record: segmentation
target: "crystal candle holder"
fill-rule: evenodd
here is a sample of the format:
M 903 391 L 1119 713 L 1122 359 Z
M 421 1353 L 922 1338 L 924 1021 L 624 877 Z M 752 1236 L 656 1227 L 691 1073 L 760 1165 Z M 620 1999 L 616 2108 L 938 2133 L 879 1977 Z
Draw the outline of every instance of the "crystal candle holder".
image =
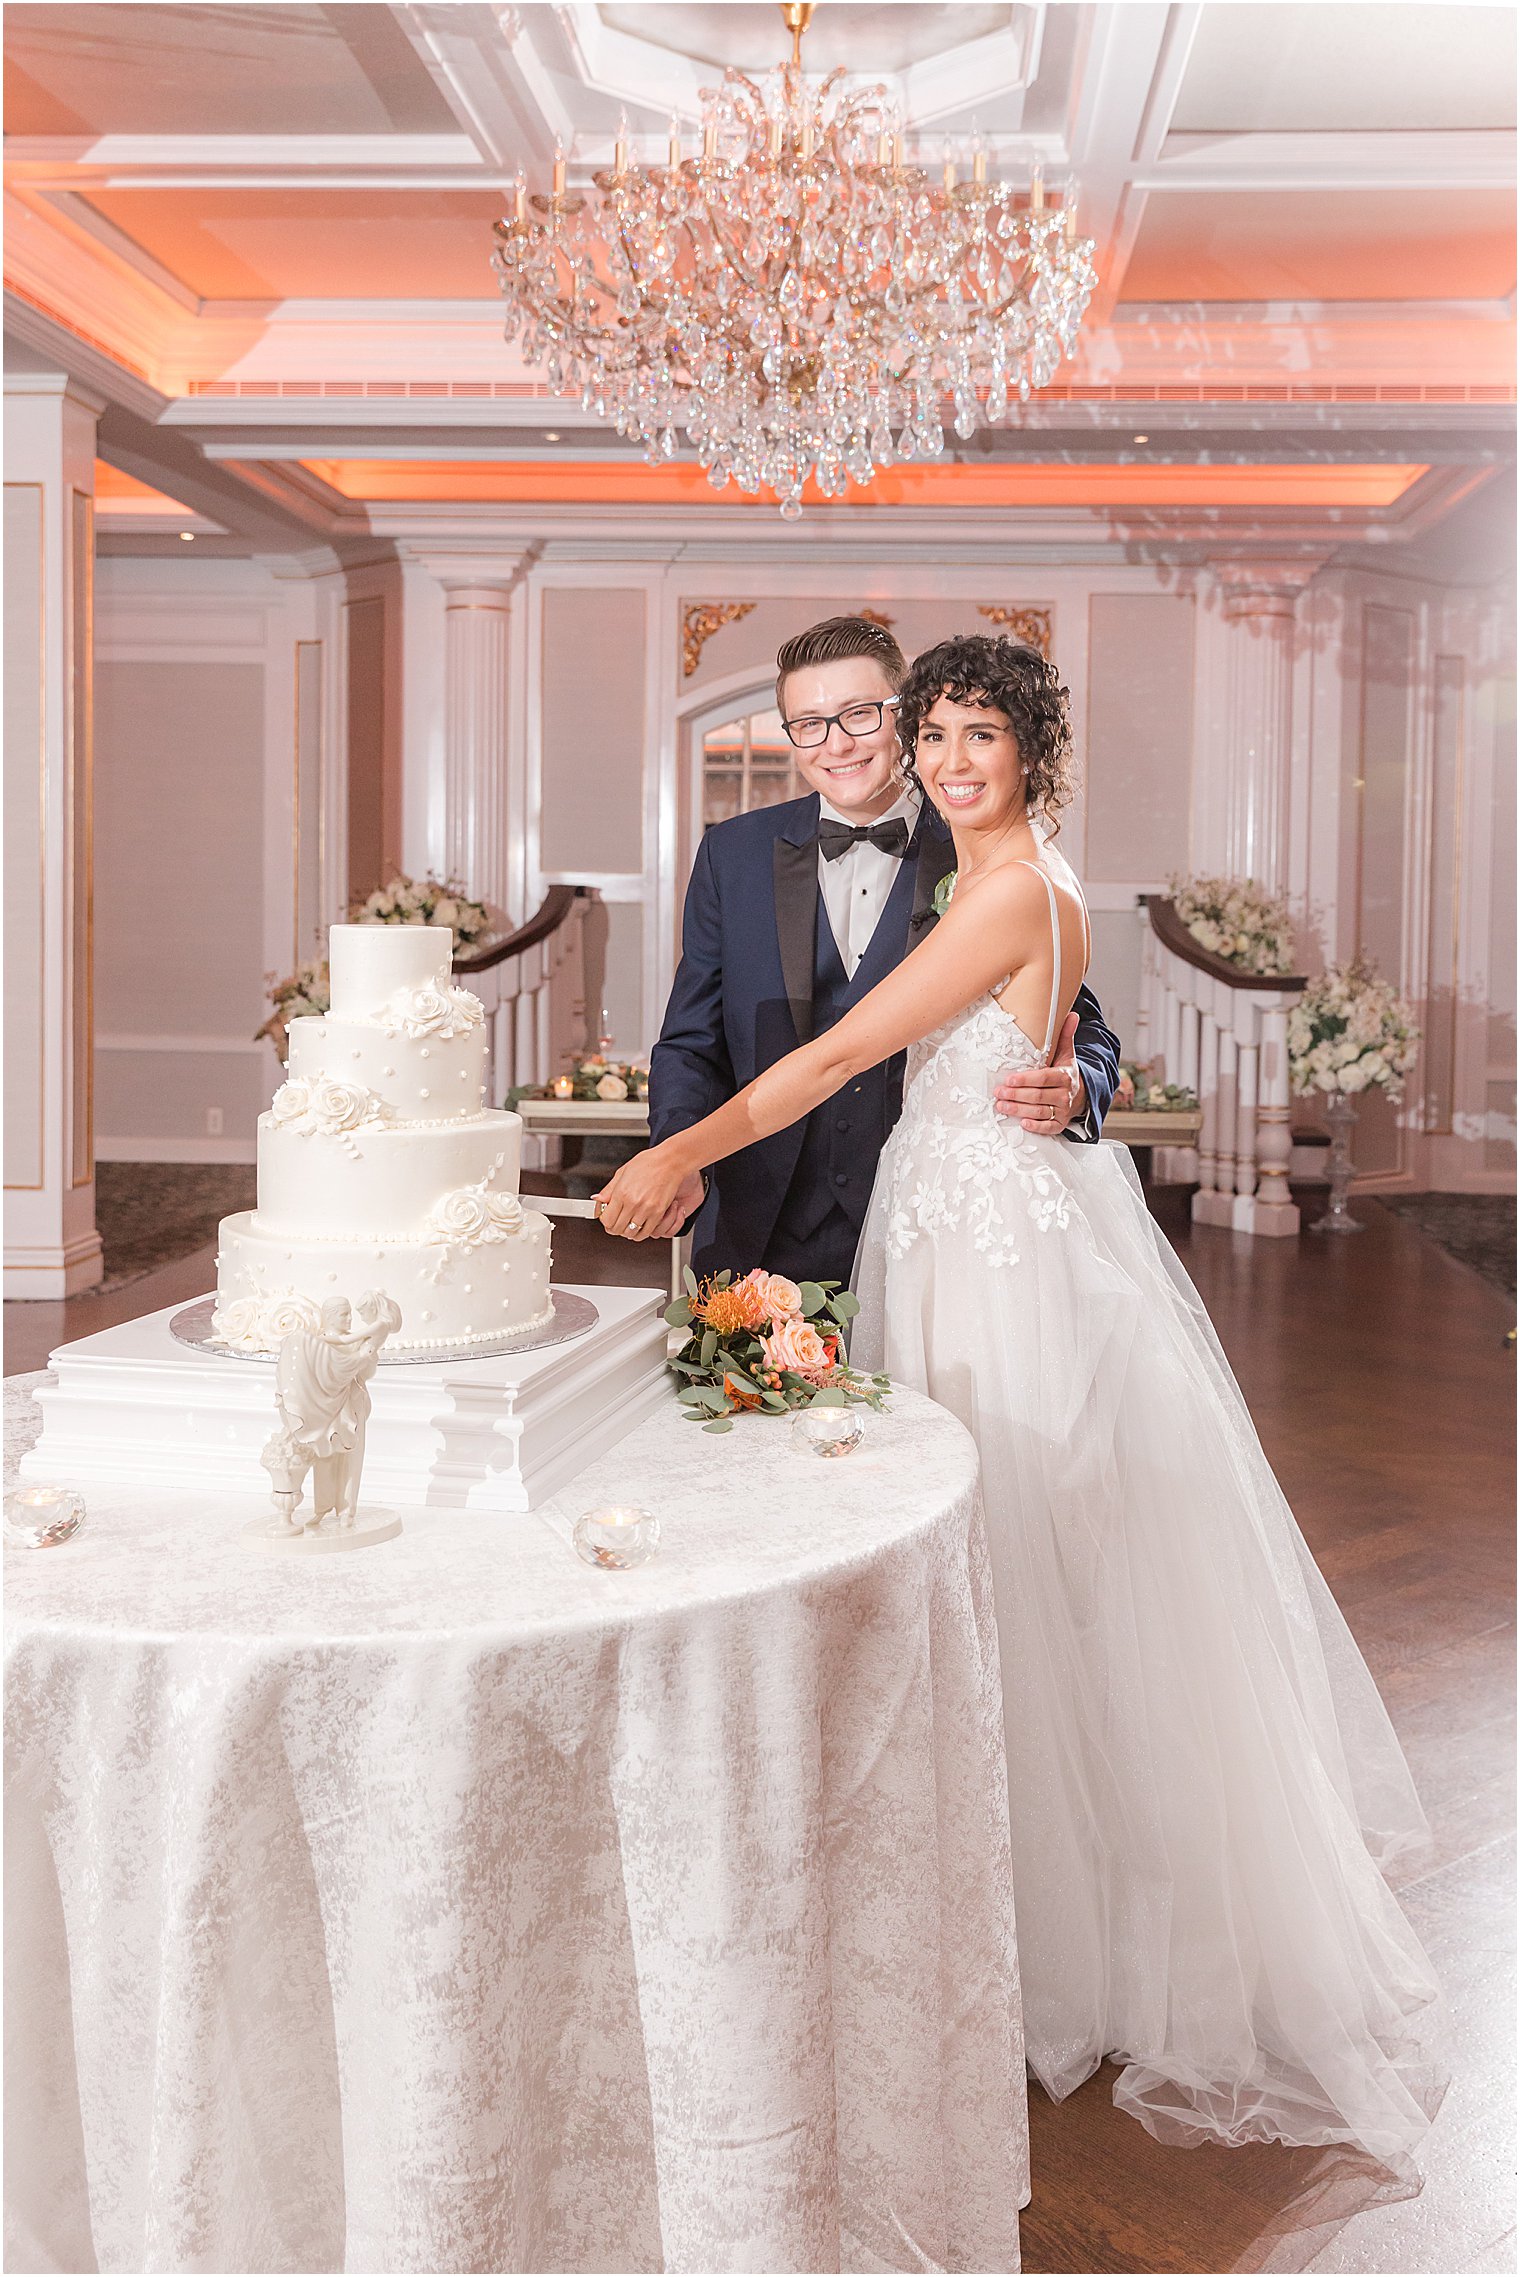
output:
M 860 1446 L 866 1435 L 864 1419 L 856 1408 L 833 1406 L 800 1410 L 792 1419 L 791 1430 L 794 1449 L 801 1453 L 828 1459 L 846 1456 Z
M 587 1511 L 575 1522 L 572 1538 L 578 1554 L 587 1563 L 607 1570 L 630 1570 L 643 1564 L 655 1555 L 661 1538 L 658 1518 L 636 1506 L 606 1506 Z
M 77 1491 L 61 1486 L 46 1485 L 20 1488 L 5 1496 L 3 1521 L 5 1540 L 18 1546 L 32 1548 L 54 1547 L 70 1539 L 84 1522 L 85 1502 Z

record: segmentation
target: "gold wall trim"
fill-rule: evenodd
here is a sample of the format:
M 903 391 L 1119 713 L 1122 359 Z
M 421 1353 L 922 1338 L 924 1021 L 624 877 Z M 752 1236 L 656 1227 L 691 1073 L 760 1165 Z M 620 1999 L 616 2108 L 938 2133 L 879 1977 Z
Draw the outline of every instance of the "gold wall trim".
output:
M 36 986 L 38 1051 L 37 1158 L 42 1175 L 36 1182 L 5 1181 L 4 1191 L 43 1192 L 46 1186 L 46 1052 L 45 987 L 47 820 L 46 600 L 45 483 L 6 480 L 5 491 L 33 491 L 37 494 L 38 698 L 38 925 Z
M 1013 639 L 1035 649 L 1048 660 L 1050 656 L 1052 611 L 1048 608 L 977 604 L 978 614 L 1009 633 Z
M 754 601 L 743 602 L 701 603 L 687 605 L 684 609 L 682 635 L 683 677 L 690 678 L 697 671 L 704 646 L 717 630 L 748 615 L 758 606 Z

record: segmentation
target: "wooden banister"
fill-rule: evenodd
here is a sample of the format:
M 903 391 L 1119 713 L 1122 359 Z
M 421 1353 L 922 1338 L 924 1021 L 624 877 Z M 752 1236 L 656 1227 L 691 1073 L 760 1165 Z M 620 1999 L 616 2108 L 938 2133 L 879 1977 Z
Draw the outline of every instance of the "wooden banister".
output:
M 1148 912 L 1151 928 L 1164 946 L 1185 963 L 1232 988 L 1259 991 L 1298 991 L 1306 986 L 1306 975 L 1252 974 L 1203 947 L 1192 934 L 1168 896 L 1146 894 L 1139 897 Z
M 537 912 L 513 932 L 456 955 L 453 960 L 453 973 L 466 977 L 482 973 L 513 957 L 524 954 L 552 937 L 566 921 L 578 900 L 590 898 L 593 890 L 585 885 L 554 884 L 549 887 Z

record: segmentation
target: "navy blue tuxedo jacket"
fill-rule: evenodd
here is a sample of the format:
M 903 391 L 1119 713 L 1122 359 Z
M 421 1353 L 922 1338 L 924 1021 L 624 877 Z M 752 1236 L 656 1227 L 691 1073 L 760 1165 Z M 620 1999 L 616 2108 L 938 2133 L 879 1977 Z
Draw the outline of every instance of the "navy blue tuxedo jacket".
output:
M 650 1070 L 649 1097 L 652 1144 L 696 1123 L 814 1033 L 813 988 L 820 901 L 817 868 L 818 798 L 810 797 L 750 812 L 710 827 L 698 851 L 685 901 L 682 955 Z M 762 1262 L 802 1153 L 806 1124 L 800 1122 L 716 1164 L 692 1233 L 699 1270 L 730 1264 L 739 1272 Z M 850 991 L 856 999 L 885 977 L 936 920 L 932 897 L 955 861 L 948 829 L 926 801 L 912 845 Z M 1075 1046 L 1088 1097 L 1088 1113 L 1065 1134 L 1075 1141 L 1095 1141 L 1117 1083 L 1119 1046 L 1085 985 L 1074 1002 L 1080 1018 Z M 883 1069 L 886 1088 L 884 1132 L 900 1113 L 904 1054 Z

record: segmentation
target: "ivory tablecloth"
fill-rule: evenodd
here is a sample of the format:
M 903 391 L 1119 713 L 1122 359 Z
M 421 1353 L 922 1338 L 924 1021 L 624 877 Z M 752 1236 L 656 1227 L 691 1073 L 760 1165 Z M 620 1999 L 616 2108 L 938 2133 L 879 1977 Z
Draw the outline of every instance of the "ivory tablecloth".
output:
M 1027 2144 L 995 1636 L 971 1440 L 927 1399 L 900 1392 L 859 1455 L 828 1464 L 794 1454 L 787 1427 L 754 1418 L 717 1437 L 661 1413 L 535 1517 L 408 1513 L 400 1539 L 353 1556 L 278 1560 L 239 1544 L 249 1506 L 196 1494 L 94 1493 L 81 1536 L 55 1551 L 8 1551 L 8 2266 L 23 2270 L 264 2271 L 1015 2270 Z M 665 1521 L 660 1559 L 628 1576 L 590 1571 L 568 1548 L 569 1518 L 605 1499 L 640 1499 Z

